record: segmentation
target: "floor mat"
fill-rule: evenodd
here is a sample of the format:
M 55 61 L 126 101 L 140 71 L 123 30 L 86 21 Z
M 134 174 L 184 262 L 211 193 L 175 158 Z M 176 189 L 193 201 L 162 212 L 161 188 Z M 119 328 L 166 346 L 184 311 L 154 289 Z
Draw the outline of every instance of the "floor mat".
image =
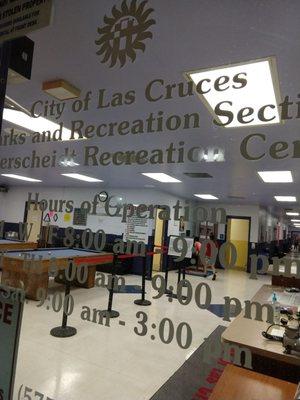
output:
M 204 277 L 210 277 L 208 276 L 213 275 L 213 272 L 209 270 L 208 272 L 207 270 L 207 274 L 203 273 L 203 271 L 198 271 L 194 269 L 186 269 L 186 275 L 190 275 Z
M 211 312 L 215 315 L 219 317 L 224 317 L 225 304 L 210 304 L 207 310 Z M 236 315 L 236 306 L 232 304 L 230 306 L 230 317 L 235 317 Z
M 218 326 L 211 334 L 190 357 L 149 400 L 208 400 L 213 389 L 228 362 L 222 360 L 220 355 L 210 358 L 209 363 L 204 355 L 211 354 L 210 350 L 213 342 L 221 341 L 221 336 L 226 327 L 222 326 Z
M 117 290 L 114 290 L 114 293 L 119 293 L 119 294 L 123 293 L 132 294 L 141 293 L 141 286 L 137 285 L 127 285 L 123 286 L 119 286 Z

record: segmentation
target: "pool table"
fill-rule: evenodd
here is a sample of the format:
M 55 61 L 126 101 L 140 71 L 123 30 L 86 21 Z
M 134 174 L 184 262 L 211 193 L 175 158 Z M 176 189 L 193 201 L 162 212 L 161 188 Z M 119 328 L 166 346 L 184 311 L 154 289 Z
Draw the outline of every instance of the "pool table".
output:
M 48 248 L 44 249 L 39 249 L 31 251 L 15 252 L 11 252 L 3 256 L 2 275 L 1 282 L 12 287 L 22 287 L 23 282 L 26 297 L 37 300 L 37 292 L 39 288 L 48 289 L 49 277 L 49 271 L 50 265 L 55 265 L 58 271 L 64 271 L 69 265 L 70 259 L 77 266 L 84 264 L 88 264 L 88 273 L 86 281 L 81 284 L 75 279 L 73 283 L 80 286 L 88 288 L 94 287 L 95 280 L 96 266 L 113 261 L 113 253 L 97 252 L 81 249 L 59 248 Z M 55 257 L 55 261 L 51 260 Z M 58 280 L 62 281 L 63 279 Z
M 37 243 L 31 242 L 25 242 L 16 240 L 12 240 L 0 239 L 0 252 L 12 251 L 23 250 L 32 250 L 37 248 Z

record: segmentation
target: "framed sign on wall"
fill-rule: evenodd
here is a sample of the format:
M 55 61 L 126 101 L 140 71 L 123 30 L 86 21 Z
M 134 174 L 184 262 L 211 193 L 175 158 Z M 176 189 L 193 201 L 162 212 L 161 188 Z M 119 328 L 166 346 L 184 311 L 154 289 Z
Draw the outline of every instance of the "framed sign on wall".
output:
M 85 209 L 79 208 L 75 208 L 74 210 L 73 221 L 73 225 L 87 226 L 87 210 Z

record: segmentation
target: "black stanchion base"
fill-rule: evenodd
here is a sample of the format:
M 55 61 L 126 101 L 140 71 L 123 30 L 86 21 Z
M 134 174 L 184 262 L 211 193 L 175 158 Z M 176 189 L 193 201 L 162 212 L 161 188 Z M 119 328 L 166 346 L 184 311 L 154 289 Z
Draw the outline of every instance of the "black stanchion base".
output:
M 108 311 L 110 310 L 105 310 L 103 313 L 104 317 L 115 318 L 119 317 L 120 313 L 118 311 L 112 310 Z
M 137 300 L 136 301 L 135 299 L 134 304 L 142 306 L 149 306 L 151 305 L 151 301 L 147 300 L 139 299 Z
M 73 327 L 68 326 L 64 327 L 60 326 L 52 329 L 51 328 L 50 334 L 55 337 L 66 338 L 64 337 L 69 337 L 73 336 L 77 334 L 77 329 Z

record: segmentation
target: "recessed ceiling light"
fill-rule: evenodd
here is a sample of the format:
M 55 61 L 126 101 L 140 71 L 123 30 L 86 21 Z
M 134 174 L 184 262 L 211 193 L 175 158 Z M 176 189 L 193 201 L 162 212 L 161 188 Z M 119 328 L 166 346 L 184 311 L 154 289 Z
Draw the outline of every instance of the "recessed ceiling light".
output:
M 299 216 L 299 213 L 297 212 L 286 212 L 286 215 L 291 216 Z
M 293 182 L 293 179 L 291 171 L 257 171 L 258 174 L 264 182 L 269 183 L 284 183 Z
M 156 180 L 160 182 L 167 183 L 180 183 L 181 181 L 168 175 L 164 173 L 142 173 L 142 175 L 146 176 L 152 179 Z
M 296 202 L 296 197 L 294 196 L 274 196 L 275 199 L 279 202 Z
M 204 150 L 200 151 L 199 156 L 199 161 L 203 160 L 209 163 L 210 162 L 224 162 L 225 160 L 225 153 L 224 149 L 220 148 L 216 148 L 215 146 L 213 147 L 209 147 Z
M 24 181 L 33 182 L 43 182 L 40 180 L 36 179 L 23 176 L 19 175 L 11 174 L 2 174 L 0 175 L 6 177 L 10 178 Z
M 213 115 L 219 124 L 223 124 L 227 128 L 258 125 L 273 124 L 280 122 L 280 117 L 278 104 L 280 103 L 280 92 L 279 87 L 275 56 L 243 63 L 222 66 L 203 70 L 190 71 L 185 73 L 185 77 L 189 80 L 193 81 L 196 87 L 195 90 L 205 105 Z M 246 121 L 248 123 L 243 123 L 236 118 L 241 108 L 253 108 L 253 113 L 243 117 L 242 121 Z M 232 121 L 226 116 L 224 111 L 231 111 L 233 116 Z M 216 115 L 216 105 L 224 112 L 223 115 Z M 266 121 L 258 118 L 258 112 L 262 109 L 263 116 Z
M 81 174 L 75 173 L 69 173 L 65 174 L 61 174 L 61 175 L 75 179 L 76 179 L 88 182 L 103 182 L 103 180 L 101 180 L 87 176 Z
M 54 131 L 60 129 L 60 125 L 42 117 L 35 118 L 31 117 L 23 112 L 5 108 L 3 112 L 3 119 L 11 123 L 22 127 L 33 132 L 37 132 L 41 133 L 44 131 L 50 131 L 52 135 Z M 71 130 L 63 127 L 62 131 L 62 135 L 61 139 L 64 141 L 70 140 Z M 78 134 L 76 134 L 76 138 L 78 138 Z
M 195 194 L 193 195 L 202 199 L 209 200 L 218 200 L 218 197 L 214 196 L 210 194 Z
M 79 166 L 80 164 L 75 162 L 74 160 L 63 160 L 59 162 L 61 163 L 60 164 L 65 167 L 70 167 Z
M 291 219 L 291 222 L 299 222 L 300 224 L 300 220 L 298 219 Z

